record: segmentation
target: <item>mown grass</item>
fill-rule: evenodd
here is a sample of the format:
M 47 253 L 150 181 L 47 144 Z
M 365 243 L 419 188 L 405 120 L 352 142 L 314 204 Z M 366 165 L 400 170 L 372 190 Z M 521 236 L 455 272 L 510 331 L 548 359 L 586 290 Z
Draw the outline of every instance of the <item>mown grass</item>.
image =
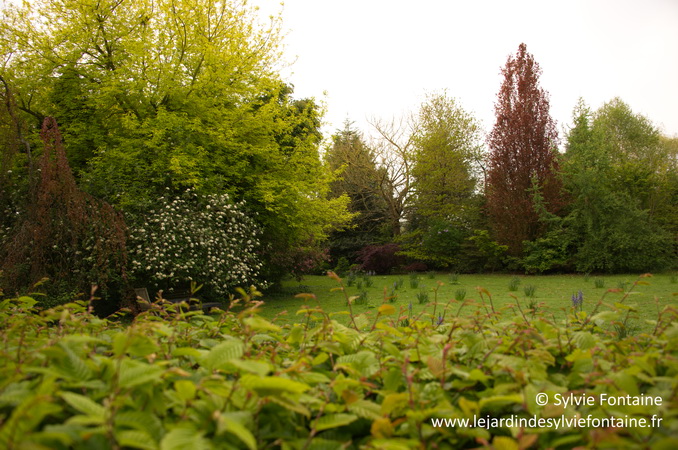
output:
M 418 287 L 411 287 L 410 275 L 370 276 L 371 286 L 360 277 L 349 287 L 345 276 L 342 280 L 345 292 L 338 290 L 338 283 L 326 276 L 308 276 L 300 282 L 287 281 L 279 293 L 265 295 L 261 315 L 282 324 L 302 321 L 304 316 L 295 314 L 304 305 L 321 306 L 325 312 L 338 315 L 338 320 L 348 324 L 346 296 L 351 297 L 367 293 L 367 302 L 353 302 L 353 313 L 373 315 L 383 302 L 389 302 L 403 315 L 435 314 L 437 319 L 447 304 L 449 312 L 458 312 L 463 302 L 455 300 L 464 290 L 466 304 L 462 309 L 462 315 L 467 305 L 484 301 L 488 309 L 492 306 L 498 311 L 508 307 L 518 311 L 517 301 L 529 317 L 531 308 L 537 308 L 548 317 L 552 317 L 558 321 L 566 321 L 567 312 L 572 312 L 572 295 L 582 291 L 584 297 L 583 310 L 590 315 L 602 297 L 604 304 L 613 305 L 621 300 L 626 305 L 634 307 L 629 317 L 628 325 L 632 332 L 652 331 L 652 324 L 647 321 L 656 320 L 659 312 L 667 305 L 678 305 L 678 285 L 675 274 L 660 274 L 641 279 L 638 275 L 615 275 L 595 276 L 573 275 L 519 276 L 509 274 L 457 275 L 438 273 L 418 275 Z M 315 294 L 316 301 L 294 296 L 300 293 Z M 428 293 L 428 301 L 420 304 L 422 293 Z M 479 287 L 491 294 L 491 301 L 484 291 L 481 299 Z M 361 287 L 357 285 L 357 280 L 363 280 Z M 515 277 L 520 279 L 517 287 Z

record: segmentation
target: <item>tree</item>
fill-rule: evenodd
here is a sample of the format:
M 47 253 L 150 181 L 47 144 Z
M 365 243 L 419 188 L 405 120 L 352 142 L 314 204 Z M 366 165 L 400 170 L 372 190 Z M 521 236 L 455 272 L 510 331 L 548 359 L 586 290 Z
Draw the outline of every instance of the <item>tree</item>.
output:
M 49 278 L 55 283 L 64 283 L 70 287 L 88 291 L 91 284 L 103 285 L 111 281 L 124 281 L 126 274 L 127 255 L 126 246 L 126 227 L 121 215 L 109 205 L 94 198 L 78 189 L 66 157 L 60 133 L 54 119 L 48 116 L 44 122 L 41 134 L 44 144 L 44 150 L 40 160 L 40 179 L 30 192 L 27 210 L 2 247 L 4 285 L 15 291 L 26 289 L 45 277 Z
M 557 176 L 557 135 L 555 124 L 549 115 L 549 101 L 547 92 L 539 87 L 540 68 L 532 55 L 527 52 L 525 44 L 521 44 L 515 56 L 510 56 L 502 70 L 503 80 L 495 106 L 496 122 L 488 138 L 490 152 L 487 185 L 487 209 L 493 232 L 500 243 L 508 245 L 510 256 L 520 256 L 524 241 L 530 241 L 540 236 L 543 231 L 533 200 L 535 190 L 540 191 L 548 212 L 556 212 L 561 206 L 561 184 Z
M 455 100 L 443 93 L 430 96 L 420 107 L 417 117 L 417 126 L 413 141 L 412 188 L 411 210 L 408 216 L 408 232 L 402 238 L 405 255 L 425 261 L 447 268 L 457 260 L 462 243 L 469 235 L 477 214 L 476 192 L 481 156 L 480 129 L 474 118 L 457 104 Z
M 580 271 L 635 272 L 665 268 L 671 256 L 675 240 L 658 219 L 671 211 L 671 193 L 666 191 L 670 185 L 671 159 L 662 146 L 659 133 L 649 120 L 632 112 L 629 107 L 617 98 L 592 113 L 581 101 L 575 110 L 573 127 L 569 133 L 563 166 L 564 184 L 571 199 L 567 214 L 559 225 L 560 232 L 552 240 L 569 245 L 575 269 Z
M 476 120 L 458 105 L 456 101 L 444 94 L 431 95 L 419 110 L 417 132 L 414 138 L 414 162 L 412 167 L 414 198 L 412 202 L 417 214 L 429 218 L 448 219 L 455 216 L 462 216 L 464 208 L 468 206 L 468 200 L 474 193 L 477 183 L 478 168 L 477 163 L 481 160 L 480 128 Z
M 371 144 L 376 156 L 378 164 L 378 184 L 380 194 L 387 206 L 388 220 L 391 236 L 396 237 L 401 234 L 412 192 L 413 184 L 412 170 L 414 154 L 414 138 L 416 131 L 416 122 L 412 116 L 398 120 L 394 119 L 389 121 L 377 119 L 373 119 L 370 123 L 376 133 L 376 137 L 372 139 Z
M 314 253 L 331 229 L 347 221 L 346 199 L 327 199 L 331 176 L 319 159 L 321 111 L 312 99 L 294 100 L 291 87 L 282 82 L 274 71 L 280 57 L 280 19 L 274 17 L 268 25 L 260 24 L 254 10 L 243 0 L 230 0 L 215 3 L 205 0 L 174 1 L 170 0 L 118 0 L 38 1 L 7 9 L 0 30 L 0 45 L 7 45 L 8 62 L 0 70 L 16 87 L 17 106 L 35 120 L 51 114 L 63 125 L 65 146 L 81 185 L 89 192 L 123 209 L 134 223 L 147 212 L 155 200 L 169 191 L 175 196 L 190 188 L 202 195 L 227 194 L 236 202 L 244 200 L 263 231 L 262 246 L 267 267 L 264 276 L 278 277 L 285 266 L 291 265 L 290 256 Z
M 381 194 L 380 185 L 380 174 L 374 153 L 364 141 L 360 132 L 352 127 L 352 123 L 347 121 L 343 130 L 339 130 L 332 138 L 332 145 L 327 149 L 325 160 L 331 170 L 340 173 L 331 185 L 331 198 L 338 198 L 344 195 L 350 198 L 349 211 L 355 214 L 350 227 L 332 234 L 330 245 L 331 256 L 335 261 L 342 257 L 355 260 L 358 251 L 365 246 L 382 242 L 388 239 L 388 231 L 385 227 L 388 215 L 386 202 Z

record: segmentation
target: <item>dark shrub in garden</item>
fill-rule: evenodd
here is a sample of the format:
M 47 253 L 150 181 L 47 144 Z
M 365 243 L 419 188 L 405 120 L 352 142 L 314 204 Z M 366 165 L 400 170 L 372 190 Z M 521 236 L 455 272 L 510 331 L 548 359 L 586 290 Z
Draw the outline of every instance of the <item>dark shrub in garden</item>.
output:
M 358 252 L 358 260 L 361 264 L 361 270 L 368 272 L 373 272 L 377 274 L 389 274 L 394 268 L 403 264 L 404 258 L 398 254 L 400 247 L 396 244 L 390 243 L 383 245 L 370 245 L 363 248 Z

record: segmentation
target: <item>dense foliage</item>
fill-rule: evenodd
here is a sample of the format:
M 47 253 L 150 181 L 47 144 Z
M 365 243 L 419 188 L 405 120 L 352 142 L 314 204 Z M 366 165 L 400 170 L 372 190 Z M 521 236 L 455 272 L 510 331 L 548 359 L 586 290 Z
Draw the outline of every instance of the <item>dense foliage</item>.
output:
M 4 448 L 138 448 L 142 449 L 279 448 L 500 448 L 669 448 L 677 444 L 678 427 L 678 311 L 669 307 L 659 312 L 650 332 L 637 335 L 621 332 L 632 306 L 628 295 L 615 305 L 607 306 L 602 300 L 588 316 L 575 295 L 565 321 L 558 322 L 517 302 L 496 312 L 489 292 L 479 287 L 475 300 L 434 303 L 417 317 L 386 302 L 370 313 L 346 316 L 325 314 L 309 294 L 299 296 L 312 305 L 300 309 L 301 322 L 283 327 L 257 316 L 256 292 L 249 291 L 234 309 L 209 316 L 156 303 L 127 326 L 90 315 L 85 304 L 75 303 L 41 312 L 30 297 L 8 298 L 0 302 L 0 326 L 4 331 L 0 348 L 0 445 Z M 660 397 L 660 406 L 602 405 L 599 399 L 603 397 Z M 492 425 L 501 420 L 572 420 L 583 419 L 581 426 L 529 426 Z M 649 425 L 654 417 L 654 426 L 595 426 L 603 419 L 646 421 Z M 597 399 L 589 404 L 557 405 L 554 398 L 570 394 Z M 446 419 L 468 421 L 468 426 L 444 424 Z M 537 403 L 540 392 L 552 399 L 545 406 Z M 631 289 L 646 283 L 640 279 Z
M 258 239 L 260 233 L 255 224 L 243 211 L 245 205 L 232 203 L 227 195 L 200 196 L 190 191 L 179 197 L 164 196 L 155 203 L 157 209 L 150 210 L 147 218 L 130 229 L 130 265 L 135 278 L 142 280 L 154 280 L 157 286 L 167 289 L 176 283 L 187 285 L 193 281 L 204 285 L 203 295 L 206 291 L 224 297 L 237 287 L 258 284 L 264 287 L 263 282 L 257 279 L 261 266 L 257 253 L 260 247 Z
M 54 119 L 48 116 L 44 121 L 41 134 L 44 146 L 38 170 L 39 179 L 28 192 L 31 200 L 28 204 L 26 212 L 9 231 L 4 242 L 0 240 L 0 256 L 2 260 L 2 284 L 13 291 L 18 291 L 45 278 L 64 284 L 74 290 L 89 292 L 90 285 L 105 284 L 111 280 L 120 281 L 126 276 L 127 257 L 126 244 L 126 227 L 122 216 L 108 204 L 92 197 L 78 188 L 65 155 L 61 135 Z
M 544 206 L 553 213 L 560 208 L 561 185 L 557 175 L 557 133 L 554 121 L 550 118 L 548 94 L 539 85 L 540 68 L 532 55 L 527 52 L 525 44 L 521 44 L 515 56 L 510 56 L 502 72 L 504 78 L 495 104 L 496 122 L 487 140 L 490 152 L 487 185 L 487 211 L 491 218 L 492 229 L 499 242 L 508 246 L 509 255 L 521 256 L 523 241 L 531 241 L 541 236 L 539 217 L 533 203 L 533 193 L 536 189 L 543 197 Z
M 292 90 L 275 72 L 280 60 L 279 17 L 262 24 L 256 11 L 241 0 L 218 2 L 199 0 L 178 3 L 171 1 L 81 1 L 39 1 L 5 7 L 0 25 L 0 46 L 8 58 L 0 71 L 27 126 L 48 115 L 55 117 L 63 131 L 65 150 L 82 189 L 124 211 L 133 222 L 144 222 L 159 197 L 192 189 L 202 195 L 228 195 L 236 202 L 244 200 L 261 230 L 262 275 L 274 281 L 294 267 L 302 267 L 322 253 L 321 245 L 330 231 L 347 221 L 346 198 L 327 199 L 332 176 L 319 159 L 321 108 L 311 99 L 293 99 Z

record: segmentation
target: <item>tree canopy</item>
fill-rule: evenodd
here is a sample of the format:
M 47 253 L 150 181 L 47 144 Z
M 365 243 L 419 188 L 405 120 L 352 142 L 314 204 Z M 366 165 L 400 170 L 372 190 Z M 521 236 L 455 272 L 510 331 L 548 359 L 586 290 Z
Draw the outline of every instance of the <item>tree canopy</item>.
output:
M 155 200 L 169 191 L 176 194 L 192 187 L 202 194 L 228 194 L 238 201 L 244 200 L 248 210 L 263 229 L 262 246 L 269 276 L 278 276 L 290 262 L 291 249 L 307 248 L 311 254 L 332 228 L 342 225 L 348 218 L 346 198 L 328 199 L 331 174 L 319 159 L 321 110 L 312 99 L 294 99 L 292 88 L 281 81 L 276 71 L 280 63 L 280 19 L 275 17 L 264 25 L 245 1 L 212 2 L 201 0 L 178 2 L 163 0 L 129 1 L 60 0 L 32 2 L 6 9 L 0 31 L 0 45 L 7 56 L 0 73 L 13 90 L 18 109 L 35 122 L 47 115 L 56 117 L 63 131 L 65 148 L 82 188 L 126 211 L 128 220 L 141 220 Z
M 500 242 L 509 246 L 509 253 L 514 256 L 520 256 L 524 242 L 538 238 L 540 231 L 539 218 L 533 204 L 533 193 L 535 189 L 539 190 L 549 210 L 554 211 L 560 207 L 560 185 L 557 175 L 557 134 L 555 124 L 549 114 L 549 100 L 547 92 L 539 86 L 540 68 L 532 55 L 528 53 L 525 44 L 521 44 L 516 54 L 509 57 L 502 71 L 503 79 L 495 104 L 496 122 L 488 137 L 488 145 L 490 150 L 487 192 L 487 205 L 495 235 Z

